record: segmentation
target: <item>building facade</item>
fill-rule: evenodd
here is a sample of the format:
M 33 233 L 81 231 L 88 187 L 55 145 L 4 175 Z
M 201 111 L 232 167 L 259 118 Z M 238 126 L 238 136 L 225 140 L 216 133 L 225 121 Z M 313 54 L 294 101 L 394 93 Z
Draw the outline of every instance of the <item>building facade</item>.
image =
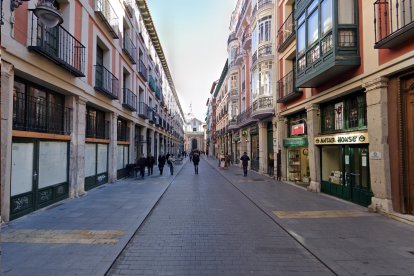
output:
M 220 106 L 228 106 L 227 123 L 217 124 L 217 130 L 212 136 L 224 137 L 215 145 L 231 152 L 240 142 L 240 150 L 249 152 L 253 168 L 263 173 L 270 162 L 274 167 L 273 173 L 282 180 L 302 185 L 312 191 L 326 193 L 370 208 L 375 211 L 400 214 L 414 214 L 414 192 L 412 167 L 414 141 L 412 120 L 413 116 L 414 60 L 414 5 L 413 1 L 312 0 L 246 1 L 240 0 L 233 14 L 230 29 L 228 71 L 221 73 L 228 88 L 221 88 L 226 97 L 216 94 L 216 119 L 223 120 L 220 116 Z M 271 103 L 266 98 L 270 91 L 275 91 L 273 113 L 267 111 L 265 103 Z M 251 35 L 244 36 L 245 32 L 240 30 L 250 31 Z M 248 68 L 240 71 L 232 68 Z
M 121 1 L 93 0 L 84 2 L 63 0 L 54 2 L 64 20 L 62 24 L 52 28 L 45 27 L 31 10 L 36 7 L 34 1 L 24 3 L 12 12 L 8 8 L 3 9 L 1 76 L 1 217 L 4 222 L 16 218 L 66 198 L 80 197 L 88 190 L 108 182 L 113 182 L 127 174 L 126 166 L 136 161 L 138 157 L 170 152 L 177 153 L 184 148 L 184 117 L 165 58 L 145 0 Z M 10 1 L 5 1 L 4 7 L 10 7 Z
M 186 115 L 185 129 L 184 136 L 185 138 L 184 149 L 186 152 L 190 152 L 194 150 L 205 151 L 206 146 L 205 145 L 205 128 L 204 130 L 205 123 L 198 119 L 191 112 L 187 114 Z

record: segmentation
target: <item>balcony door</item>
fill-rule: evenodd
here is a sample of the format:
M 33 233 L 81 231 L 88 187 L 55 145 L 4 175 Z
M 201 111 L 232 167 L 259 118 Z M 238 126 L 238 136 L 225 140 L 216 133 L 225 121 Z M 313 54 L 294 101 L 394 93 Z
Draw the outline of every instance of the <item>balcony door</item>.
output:
M 95 86 L 98 87 L 102 87 L 103 85 L 103 71 L 104 57 L 104 53 L 103 49 L 98 46 L 97 45 L 96 54 L 96 67 Z

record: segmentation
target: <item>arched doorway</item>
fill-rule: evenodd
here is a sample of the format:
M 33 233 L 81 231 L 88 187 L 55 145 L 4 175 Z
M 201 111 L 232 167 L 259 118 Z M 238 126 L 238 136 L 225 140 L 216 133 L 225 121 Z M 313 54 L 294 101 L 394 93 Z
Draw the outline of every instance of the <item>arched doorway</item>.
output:
M 193 138 L 191 144 L 191 149 L 193 150 L 198 148 L 197 139 Z

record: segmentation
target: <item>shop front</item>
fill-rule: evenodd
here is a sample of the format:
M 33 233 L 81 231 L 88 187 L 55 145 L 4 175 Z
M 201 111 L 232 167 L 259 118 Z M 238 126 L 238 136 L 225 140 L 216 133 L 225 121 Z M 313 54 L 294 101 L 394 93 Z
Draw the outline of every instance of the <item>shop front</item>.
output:
M 237 133 L 233 135 L 233 140 L 235 149 L 234 156 L 232 156 L 233 161 L 235 164 L 239 164 L 240 162 L 240 156 L 241 158 L 240 151 L 240 135 L 237 131 Z
M 255 171 L 259 171 L 259 134 L 258 127 L 259 126 L 255 125 L 250 128 L 251 153 L 251 169 Z
M 321 191 L 328 194 L 365 206 L 371 204 L 372 191 L 370 185 L 369 159 L 368 142 L 368 132 L 358 132 L 356 133 L 346 133 L 324 136 L 315 137 L 315 145 L 320 147 L 321 157 Z
M 298 137 L 294 138 L 287 138 L 283 140 L 283 145 L 287 150 L 287 177 L 288 181 L 295 182 L 299 184 L 308 184 L 310 181 L 310 171 L 309 167 L 308 146 L 308 141 L 306 137 Z

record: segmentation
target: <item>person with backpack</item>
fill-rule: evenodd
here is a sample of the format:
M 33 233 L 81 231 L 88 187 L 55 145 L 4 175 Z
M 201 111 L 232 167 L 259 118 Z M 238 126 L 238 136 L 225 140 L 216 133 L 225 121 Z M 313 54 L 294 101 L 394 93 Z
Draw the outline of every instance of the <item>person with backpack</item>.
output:
M 200 157 L 198 152 L 194 152 L 192 159 L 194 165 L 195 173 L 196 174 L 198 174 L 198 168 L 200 160 Z
M 158 165 L 160 173 L 161 176 L 163 173 L 163 169 L 165 165 L 166 161 L 166 157 L 162 154 L 163 155 L 159 155 L 158 160 Z
M 139 168 L 140 174 L 142 178 L 143 179 L 145 175 L 145 169 L 147 161 L 147 157 L 146 159 L 144 155 L 142 155 L 138 160 L 137 165 Z
M 243 157 L 242 155 L 240 159 L 242 162 L 244 177 L 248 176 L 247 175 L 247 172 L 248 162 L 250 159 L 247 154 L 247 152 L 244 152 Z
M 148 175 L 152 175 L 153 173 L 153 167 L 155 162 L 155 158 L 150 154 L 147 159 Z

